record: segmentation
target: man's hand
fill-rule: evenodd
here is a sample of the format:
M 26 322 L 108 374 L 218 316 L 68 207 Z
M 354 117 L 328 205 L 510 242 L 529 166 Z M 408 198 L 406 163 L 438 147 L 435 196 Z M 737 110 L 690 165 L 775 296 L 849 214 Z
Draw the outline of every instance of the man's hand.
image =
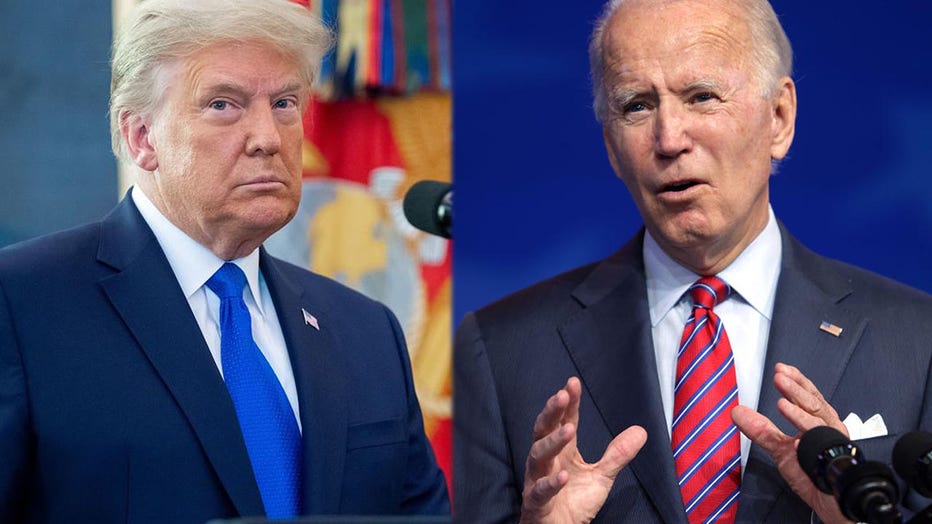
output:
M 775 366 L 774 384 L 783 397 L 777 403 L 778 410 L 801 432 L 793 436 L 786 435 L 764 416 L 744 406 L 738 406 L 732 410 L 732 419 L 740 430 L 752 441 L 770 454 L 777 466 L 779 472 L 796 494 L 826 523 L 849 522 L 843 515 L 834 497 L 819 491 L 799 465 L 796 453 L 799 435 L 815 426 L 828 425 L 848 436 L 848 432 L 835 410 L 827 402 L 812 382 L 795 367 L 780 363 Z
M 579 378 L 571 377 L 565 387 L 549 398 L 545 406 L 537 417 L 534 428 L 534 442 L 527 458 L 521 517 L 521 523 L 586 523 L 592 520 L 604 503 L 618 473 L 634 458 L 646 441 L 647 435 L 644 429 L 638 426 L 629 427 L 613 439 L 598 462 L 590 465 L 584 461 L 577 448 L 577 432 L 581 391 Z

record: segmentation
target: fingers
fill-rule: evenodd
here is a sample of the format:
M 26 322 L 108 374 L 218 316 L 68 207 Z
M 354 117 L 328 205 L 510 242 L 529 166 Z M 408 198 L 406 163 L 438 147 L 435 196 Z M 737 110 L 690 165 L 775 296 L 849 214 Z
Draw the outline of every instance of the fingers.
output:
M 812 415 L 803 409 L 784 398 L 780 398 L 777 403 L 778 411 L 788 420 L 801 432 L 805 432 L 815 427 L 820 426 L 828 425 L 836 427 L 820 418 Z
M 553 472 L 555 459 L 571 441 L 575 438 L 581 392 L 581 386 L 579 380 L 575 377 L 571 377 L 567 382 L 566 386 L 550 397 L 536 419 L 533 432 L 534 438 L 526 463 L 526 475 L 529 479 L 540 480 Z
M 828 425 L 840 430 L 847 435 L 847 431 L 834 408 L 827 402 L 816 386 L 795 367 L 780 363 L 775 368 L 774 384 L 784 398 L 779 401 L 777 406 L 780 412 L 801 431 L 805 431 L 814 427 L 822 425 Z
M 538 480 L 552 473 L 554 469 L 554 460 L 575 436 L 575 426 L 568 424 L 564 424 L 543 438 L 534 441 L 530 449 L 526 464 L 526 478 Z
M 565 471 L 561 471 L 554 475 L 543 477 L 536 480 L 530 490 L 526 490 L 523 496 L 523 507 L 522 514 L 527 513 L 534 513 L 540 508 L 544 507 L 567 483 L 569 479 L 569 474 Z
M 731 415 L 733 421 L 740 431 L 756 444 L 772 455 L 779 452 L 793 438 L 783 433 L 773 422 L 763 415 L 745 406 L 738 405 L 732 410 Z
M 564 421 L 574 425 L 574 426 L 578 425 L 579 417 L 579 410 L 581 399 L 581 384 L 579 379 L 575 376 L 569 378 L 564 389 L 569 394 L 569 403 L 566 412 Z
M 845 522 L 834 498 L 819 491 L 799 465 L 796 455 L 797 440 L 795 436 L 786 435 L 768 418 L 745 406 L 740 405 L 731 410 L 732 419 L 740 431 L 769 454 L 774 461 L 780 474 L 794 492 L 826 522 Z M 783 397 L 777 401 L 777 407 L 782 415 L 802 432 L 820 425 L 829 425 L 847 434 L 847 430 L 839 419 L 837 413 L 825 399 L 816 386 L 795 367 L 780 363 L 775 366 L 774 384 Z
M 561 424 L 565 423 L 578 424 L 579 410 L 581 395 L 581 385 L 579 379 L 575 377 L 571 377 L 565 386 L 549 398 L 543 409 L 536 418 L 533 431 L 534 439 L 537 440 L 552 432 Z
M 775 368 L 774 384 L 785 398 L 811 414 L 824 419 L 833 417 L 837 418 L 837 414 L 824 398 L 821 393 L 811 381 L 796 368 L 779 362 Z
M 610 478 L 614 479 L 623 467 L 624 468 L 633 459 L 646 443 L 647 437 L 646 431 L 641 426 L 631 426 L 614 438 L 608 445 L 604 454 L 595 466 L 604 475 Z
M 569 394 L 563 389 L 561 389 L 547 400 L 544 407 L 535 420 L 533 431 L 534 441 L 538 440 L 551 433 L 558 428 L 565 415 L 567 407 L 569 403 Z

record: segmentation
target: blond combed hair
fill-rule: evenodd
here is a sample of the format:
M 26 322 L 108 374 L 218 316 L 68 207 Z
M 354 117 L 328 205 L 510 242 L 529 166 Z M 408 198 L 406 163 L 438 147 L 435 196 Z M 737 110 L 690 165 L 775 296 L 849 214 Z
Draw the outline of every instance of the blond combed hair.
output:
M 301 76 L 309 90 L 318 77 L 322 58 L 331 47 L 333 36 L 317 16 L 307 8 L 287 0 L 144 0 L 133 13 L 130 21 L 114 42 L 111 65 L 111 89 L 109 111 L 112 147 L 116 157 L 127 158 L 128 154 L 120 129 L 122 114 L 152 114 L 158 109 L 165 86 L 159 83 L 159 70 L 210 46 L 227 43 L 254 42 L 271 46 L 296 61 Z

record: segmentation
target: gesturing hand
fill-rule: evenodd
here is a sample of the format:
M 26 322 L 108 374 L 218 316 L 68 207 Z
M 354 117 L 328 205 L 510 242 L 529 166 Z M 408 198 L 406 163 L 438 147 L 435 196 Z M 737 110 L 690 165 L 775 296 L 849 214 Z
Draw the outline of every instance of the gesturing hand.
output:
M 534 427 L 534 442 L 527 457 L 521 516 L 521 523 L 586 523 L 592 520 L 604 503 L 618 473 L 634 458 L 646 441 L 647 435 L 644 429 L 638 426 L 629 427 L 613 439 L 598 462 L 591 464 L 584 462 L 577 448 L 577 432 L 581 391 L 580 380 L 571 376 L 565 387 L 550 397 L 537 417 Z
M 837 502 L 832 496 L 819 491 L 799 465 L 796 453 L 796 448 L 800 434 L 816 426 L 828 425 L 848 436 L 848 432 L 835 410 L 828 403 L 813 383 L 795 367 L 780 363 L 775 366 L 774 384 L 783 397 L 777 403 L 778 410 L 801 432 L 793 436 L 786 435 L 768 418 L 744 406 L 738 406 L 732 412 L 732 419 L 740 430 L 751 440 L 770 454 L 782 476 L 797 495 L 826 523 L 849 522 L 842 514 Z

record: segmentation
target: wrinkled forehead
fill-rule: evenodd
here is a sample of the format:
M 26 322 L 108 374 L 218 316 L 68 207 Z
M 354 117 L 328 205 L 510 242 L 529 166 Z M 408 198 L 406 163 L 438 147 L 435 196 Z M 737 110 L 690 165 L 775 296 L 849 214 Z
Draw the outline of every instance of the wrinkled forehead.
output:
M 622 3 L 607 22 L 602 43 L 603 62 L 607 70 L 618 72 L 645 60 L 680 61 L 685 68 L 691 66 L 688 59 L 710 55 L 738 66 L 748 66 L 752 43 L 748 26 L 746 10 L 741 2 L 736 0 L 629 0 Z
M 162 63 L 154 71 L 154 88 L 157 92 L 154 113 L 159 116 L 173 103 L 191 103 L 207 96 L 223 94 L 237 95 L 243 98 L 262 93 L 270 94 L 297 93 L 302 97 L 309 94 L 310 87 L 303 76 L 298 59 L 274 46 L 261 42 L 224 42 L 201 47 L 192 52 Z
M 302 75 L 301 65 L 296 57 L 267 43 L 249 41 L 251 42 L 228 42 L 214 44 L 200 48 L 189 54 L 165 63 L 160 72 L 163 79 L 172 85 L 179 85 L 189 88 L 205 82 L 236 83 L 273 87 L 279 84 L 298 84 L 303 88 L 309 88 Z

